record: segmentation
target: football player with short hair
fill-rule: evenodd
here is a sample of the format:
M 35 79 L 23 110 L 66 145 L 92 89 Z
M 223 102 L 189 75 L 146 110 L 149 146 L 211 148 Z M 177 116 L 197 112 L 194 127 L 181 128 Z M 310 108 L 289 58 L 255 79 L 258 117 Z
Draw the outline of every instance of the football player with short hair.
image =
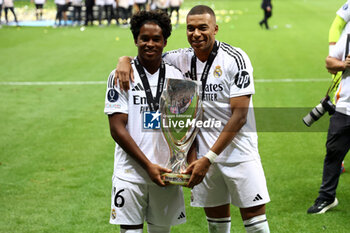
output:
M 190 164 L 186 172 L 192 174 L 188 185 L 192 190 L 193 198 L 191 202 L 191 206 L 203 207 L 206 214 L 210 233 L 229 233 L 231 226 L 230 204 L 237 206 L 240 210 L 245 228 L 248 233 L 254 232 L 265 233 L 270 232 L 265 212 L 265 204 L 270 201 L 263 169 L 258 151 L 258 146 L 254 112 L 251 97 L 254 93 L 253 70 L 250 60 L 246 53 L 241 49 L 216 40 L 215 36 L 218 32 L 215 14 L 209 6 L 199 5 L 192 8 L 187 15 L 187 38 L 192 48 L 171 51 L 164 54 L 163 59 L 179 67 L 182 73 L 195 80 L 202 80 L 203 94 L 204 121 L 213 118 L 222 122 L 222 127 L 209 129 L 200 128 L 197 138 L 198 150 L 198 159 Z M 119 60 L 117 75 L 126 90 L 129 84 L 129 57 L 124 57 Z
M 178 69 L 162 60 L 162 52 L 171 33 L 171 22 L 169 17 L 166 13 L 151 11 L 141 11 L 133 16 L 131 20 L 131 29 L 138 52 L 137 57 L 133 59 L 132 67 L 134 71 L 135 81 L 131 86 L 131 91 L 121 91 L 120 86 L 114 83 L 114 71 L 109 75 L 106 95 L 104 112 L 108 115 L 111 134 L 116 143 L 114 165 L 110 223 L 120 225 L 122 233 L 142 233 L 144 220 L 148 223 L 148 232 L 169 232 L 172 225 L 184 223 L 186 219 L 182 187 L 177 185 L 166 185 L 161 177 L 161 173 L 172 172 L 165 167 L 170 155 L 170 151 L 160 129 L 160 116 L 157 103 L 163 90 L 163 85 L 165 77 L 182 78 L 182 74 Z

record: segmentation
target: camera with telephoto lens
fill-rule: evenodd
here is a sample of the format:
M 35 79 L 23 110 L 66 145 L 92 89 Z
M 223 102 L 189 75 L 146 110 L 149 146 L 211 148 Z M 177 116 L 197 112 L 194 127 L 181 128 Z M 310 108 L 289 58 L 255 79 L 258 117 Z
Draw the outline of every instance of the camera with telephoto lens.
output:
M 323 116 L 325 112 L 328 112 L 330 116 L 331 115 L 334 114 L 335 110 L 335 106 L 330 100 L 329 96 L 328 95 L 322 99 L 318 105 L 314 108 L 303 118 L 303 122 L 309 127 L 316 121 L 321 117 Z

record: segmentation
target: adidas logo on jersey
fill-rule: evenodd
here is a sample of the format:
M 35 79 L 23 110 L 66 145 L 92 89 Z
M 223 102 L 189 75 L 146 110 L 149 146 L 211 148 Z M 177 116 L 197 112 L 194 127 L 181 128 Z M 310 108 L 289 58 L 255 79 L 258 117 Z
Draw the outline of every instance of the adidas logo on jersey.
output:
M 180 215 L 178 218 L 178 219 L 185 218 L 185 215 L 182 211 Z
M 132 87 L 132 91 L 144 91 L 144 88 L 143 87 L 140 83 L 136 83 L 138 84 L 133 88 Z
M 263 198 L 258 194 L 257 194 L 253 201 L 253 202 L 263 200 Z

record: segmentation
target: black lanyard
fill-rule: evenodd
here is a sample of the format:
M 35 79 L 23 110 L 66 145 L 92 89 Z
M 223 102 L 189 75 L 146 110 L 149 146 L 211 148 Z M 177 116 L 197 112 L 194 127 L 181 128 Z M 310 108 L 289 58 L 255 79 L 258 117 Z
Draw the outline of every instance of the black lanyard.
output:
M 205 88 L 209 72 L 211 66 L 217 54 L 218 48 L 218 46 L 216 42 L 215 43 L 211 52 L 208 58 L 202 73 L 201 79 L 202 85 L 202 100 L 204 97 Z M 197 59 L 195 55 L 193 55 L 191 62 L 191 79 L 197 81 L 196 63 L 196 59 Z
M 150 86 L 148 81 L 147 76 L 142 65 L 139 62 L 137 58 L 134 59 L 135 65 L 135 66 L 138 72 L 144 88 L 145 89 L 146 99 L 151 111 L 157 111 L 159 108 L 159 100 L 163 90 L 163 86 L 165 77 L 165 65 L 163 61 L 161 63 L 160 70 L 159 68 L 159 73 L 157 89 L 156 97 L 154 99 L 153 97 Z

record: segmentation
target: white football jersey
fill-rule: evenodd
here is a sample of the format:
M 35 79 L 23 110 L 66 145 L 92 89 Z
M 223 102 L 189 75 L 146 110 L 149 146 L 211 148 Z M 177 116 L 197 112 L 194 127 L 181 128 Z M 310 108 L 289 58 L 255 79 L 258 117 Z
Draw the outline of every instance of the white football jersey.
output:
M 2 7 L 14 7 L 14 3 L 13 0 L 4 0 L 4 4 L 3 2 L 4 6 Z
M 167 9 L 169 6 L 169 0 L 156 0 L 155 3 L 157 8 L 162 9 Z
M 336 111 L 340 112 L 347 115 L 350 115 L 350 69 L 347 69 L 343 72 L 341 81 L 337 90 L 335 94 L 336 107 Z M 350 33 L 350 28 L 345 28 L 344 33 L 340 38 L 334 47 L 330 52 L 330 56 L 338 59 L 344 61 L 346 56 L 345 51 L 346 50 L 347 34 Z M 350 49 L 350 43 L 349 46 L 349 51 Z
M 60 5 L 65 5 L 66 3 L 66 1 L 64 0 L 54 0 L 55 4 Z
M 135 3 L 138 4 L 146 4 L 147 2 L 147 0 L 135 0 Z
M 105 5 L 114 5 L 112 4 L 116 1 L 114 0 L 105 0 Z
M 71 1 L 73 6 L 82 6 L 82 0 L 73 0 Z
M 199 149 L 198 156 L 199 158 L 205 155 L 213 145 L 219 136 L 223 128 L 231 116 L 230 98 L 247 95 L 253 95 L 255 92 L 253 78 L 253 69 L 250 61 L 245 52 L 238 48 L 233 47 L 225 43 L 216 41 L 218 44 L 218 52 L 210 68 L 205 89 L 205 94 L 203 104 L 204 115 L 203 115 L 204 121 L 213 119 L 222 123 L 220 127 L 205 128 L 201 127 L 197 136 Z M 216 158 L 216 162 L 221 162 L 232 163 L 252 160 L 259 157 L 255 119 L 252 101 L 251 97 L 246 123 L 236 135 L 232 141 L 220 155 Z M 191 60 L 194 54 L 192 47 L 185 49 L 181 49 L 168 52 L 163 55 L 163 59 L 181 69 L 184 75 L 188 77 L 191 69 Z M 200 80 L 205 65 L 198 58 L 196 64 L 197 76 L 197 80 Z
M 121 7 L 127 9 L 129 6 L 129 1 L 127 0 L 118 0 L 118 7 Z
M 130 90 L 126 91 L 120 91 L 119 85 L 114 87 L 114 75 L 115 71 L 112 71 L 108 79 L 104 110 L 105 114 L 110 115 L 116 113 L 123 113 L 128 114 L 128 122 L 126 126 L 129 133 L 141 150 L 151 162 L 159 165 L 165 167 L 169 159 L 170 152 L 167 144 L 161 132 L 160 125 L 160 116 L 151 112 L 147 103 L 146 98 L 145 90 L 137 70 L 132 61 L 132 67 L 134 71 L 134 81 L 131 85 Z M 114 175 L 122 179 L 137 183 L 152 183 L 152 182 L 144 168 L 130 156 L 116 143 L 115 151 L 114 168 Z M 159 69 L 155 74 L 150 74 L 145 70 L 153 96 L 157 95 L 156 94 L 158 83 Z M 178 78 L 183 78 L 182 73 L 172 65 L 165 63 L 165 77 Z
M 170 0 L 170 6 L 173 7 L 177 7 L 181 6 L 181 5 L 183 2 L 183 0 Z
M 45 0 L 34 0 L 34 3 L 37 4 L 44 4 L 45 2 Z
M 105 0 L 95 0 L 95 5 L 100 6 L 104 6 L 105 4 Z

